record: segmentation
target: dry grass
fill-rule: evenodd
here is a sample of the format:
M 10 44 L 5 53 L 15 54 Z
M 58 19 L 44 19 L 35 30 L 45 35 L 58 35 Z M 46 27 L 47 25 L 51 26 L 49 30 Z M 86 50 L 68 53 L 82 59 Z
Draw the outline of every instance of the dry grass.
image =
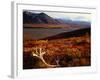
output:
M 24 41 L 24 45 L 23 45 L 24 47 L 23 52 L 24 62 L 23 60 L 24 66 L 23 64 L 24 68 L 30 68 L 29 65 L 30 67 L 29 61 L 33 62 L 35 61 L 34 59 L 30 60 L 28 60 L 27 55 L 32 54 L 32 52 L 34 52 L 36 48 L 38 48 L 36 49 L 42 48 L 42 50 L 46 52 L 43 57 L 48 64 L 52 65 L 56 65 L 58 63 L 56 62 L 57 60 L 60 62 L 57 62 L 61 65 L 58 67 L 67 67 L 71 66 L 69 67 L 78 66 L 89 66 L 91 63 L 91 59 L 90 61 L 91 55 L 90 45 L 91 47 L 90 37 L 87 33 L 86 35 L 77 37 L 65 38 L 61 39 L 47 40 L 28 40 Z M 45 68 L 48 66 L 45 66 L 43 62 L 40 61 L 42 60 L 37 60 L 36 63 L 32 64 L 34 63 L 31 63 L 31 68 Z

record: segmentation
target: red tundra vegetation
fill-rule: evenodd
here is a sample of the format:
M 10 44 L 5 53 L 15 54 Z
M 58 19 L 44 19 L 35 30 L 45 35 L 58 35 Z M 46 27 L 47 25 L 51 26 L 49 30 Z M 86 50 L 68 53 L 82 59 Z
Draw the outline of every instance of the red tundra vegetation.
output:
M 91 64 L 91 51 L 90 53 L 91 49 L 90 49 L 91 44 L 90 35 L 88 34 L 84 34 L 86 35 L 75 37 L 63 38 L 59 39 L 45 40 L 24 40 L 23 43 L 23 67 L 24 69 L 41 68 L 46 68 L 63 67 L 67 67 L 84 66 L 90 66 Z

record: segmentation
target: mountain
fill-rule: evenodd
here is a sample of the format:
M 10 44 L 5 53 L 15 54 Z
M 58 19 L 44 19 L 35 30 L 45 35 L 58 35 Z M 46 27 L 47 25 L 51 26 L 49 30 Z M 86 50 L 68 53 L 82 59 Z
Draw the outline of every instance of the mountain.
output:
M 23 23 L 30 23 L 37 24 L 35 23 L 41 24 L 39 23 L 46 24 L 58 24 L 59 22 L 54 19 L 46 14 L 44 13 L 36 13 L 25 11 L 23 13 Z
M 54 19 L 57 21 L 61 24 L 70 24 L 70 22 L 73 22 L 69 19 L 65 19 L 67 20 L 63 19 Z
M 91 26 L 91 23 L 87 21 L 82 21 L 76 20 L 72 20 L 69 18 L 67 19 L 55 19 L 61 24 L 68 24 L 74 26 L 89 27 Z
M 44 12 L 39 13 L 35 13 L 28 11 L 24 11 L 23 14 L 23 23 L 26 24 L 50 24 L 48 25 L 53 24 L 54 24 L 57 25 L 55 24 L 59 25 L 63 25 L 62 24 L 66 25 L 66 24 L 72 27 L 79 27 L 83 28 L 87 27 L 91 27 L 91 23 L 87 21 L 71 20 L 69 17 L 67 18 L 68 17 L 64 18 L 57 18 L 57 19 L 47 15 L 48 14 L 42 13 Z M 53 25 L 51 25 L 53 26 L 55 25 Z
M 47 37 L 42 40 L 46 40 L 44 39 L 48 40 L 57 39 L 61 38 L 65 38 L 74 37 L 81 36 L 87 33 L 90 35 L 91 33 L 91 29 L 89 28 L 85 28 L 83 29 L 73 30 L 73 31 L 61 33 L 53 36 Z
M 86 27 L 84 26 L 88 27 L 91 27 L 91 23 L 90 22 L 82 21 L 73 21 L 72 24 L 77 26 Z
M 26 11 L 24 11 L 23 14 L 23 23 L 32 23 L 33 18 L 36 16 L 37 16 L 37 14 Z

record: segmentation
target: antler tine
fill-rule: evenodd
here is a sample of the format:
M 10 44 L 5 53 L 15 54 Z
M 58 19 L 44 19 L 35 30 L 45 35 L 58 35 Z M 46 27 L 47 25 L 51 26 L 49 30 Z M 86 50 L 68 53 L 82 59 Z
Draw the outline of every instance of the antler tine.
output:
M 36 48 L 35 52 L 36 50 L 36 54 L 38 54 L 39 53 L 37 47 Z
M 37 49 L 37 46 L 35 50 L 36 51 L 32 51 L 32 55 L 38 57 L 39 57 Z
M 39 55 L 43 54 L 42 53 L 42 48 L 39 48 Z
M 56 61 L 57 66 L 61 66 L 59 64 L 59 60 L 56 60 Z
M 60 67 L 59 61 L 59 57 L 57 56 L 55 60 L 58 67 L 59 65 Z
M 40 57 L 38 55 L 33 53 L 32 55 L 38 57 Z

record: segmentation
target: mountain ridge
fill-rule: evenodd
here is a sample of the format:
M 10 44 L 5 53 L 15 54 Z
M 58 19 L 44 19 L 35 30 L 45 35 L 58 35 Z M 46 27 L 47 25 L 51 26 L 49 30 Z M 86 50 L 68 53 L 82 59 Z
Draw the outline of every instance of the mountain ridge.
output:
M 30 14 L 26 14 L 29 12 L 25 12 L 24 10 L 23 15 L 23 23 L 34 23 L 32 24 L 36 23 L 41 24 L 39 23 L 50 24 L 58 24 L 58 22 L 56 20 L 44 13 L 36 13 L 38 14 L 30 12 L 29 13 Z

